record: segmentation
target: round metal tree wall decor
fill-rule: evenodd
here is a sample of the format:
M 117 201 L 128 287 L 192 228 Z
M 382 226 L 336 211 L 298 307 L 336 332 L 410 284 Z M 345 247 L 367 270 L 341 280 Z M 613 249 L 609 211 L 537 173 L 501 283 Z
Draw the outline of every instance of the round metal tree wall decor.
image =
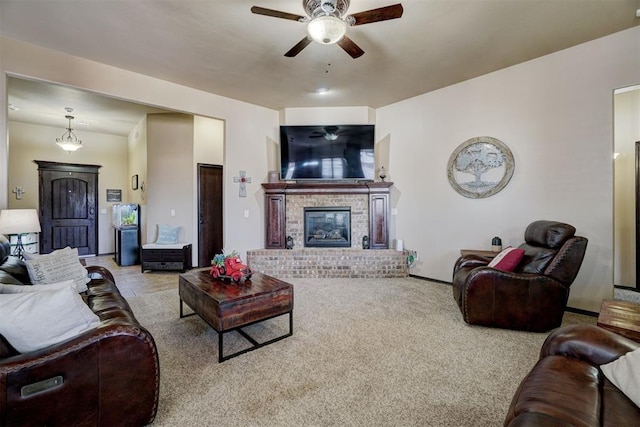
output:
M 506 145 L 497 139 L 484 136 L 469 139 L 455 149 L 448 162 L 447 173 L 450 184 L 459 194 L 469 198 L 486 198 L 499 192 L 507 185 L 513 175 L 514 167 L 514 161 L 512 153 Z

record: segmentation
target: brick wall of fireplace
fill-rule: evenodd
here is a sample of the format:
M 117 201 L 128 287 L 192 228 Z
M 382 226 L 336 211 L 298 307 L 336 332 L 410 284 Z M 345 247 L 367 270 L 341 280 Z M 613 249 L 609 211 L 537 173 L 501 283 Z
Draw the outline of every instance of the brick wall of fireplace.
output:
M 248 263 L 253 271 L 280 278 L 400 278 L 409 276 L 407 260 L 408 253 L 394 250 L 374 250 L 331 248 L 304 248 L 291 250 L 269 249 L 252 250 L 247 252 Z

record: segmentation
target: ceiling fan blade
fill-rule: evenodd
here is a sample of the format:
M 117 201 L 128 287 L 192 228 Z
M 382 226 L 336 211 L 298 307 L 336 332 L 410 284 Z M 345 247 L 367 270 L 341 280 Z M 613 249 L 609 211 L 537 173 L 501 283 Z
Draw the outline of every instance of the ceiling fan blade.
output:
M 257 6 L 252 6 L 251 10 L 252 13 L 262 15 L 291 20 L 297 21 L 304 18 L 303 16 L 285 12 L 269 9 Z
M 401 4 L 397 4 L 393 5 L 361 12 L 349 15 L 355 19 L 355 23 L 352 25 L 361 25 L 376 22 L 393 19 L 400 18 L 403 13 L 403 8 Z
M 307 46 L 311 43 L 311 39 L 308 37 L 303 38 L 303 39 L 287 52 L 286 52 L 284 56 L 289 57 L 294 57 L 299 53 Z
M 341 40 L 336 43 L 353 58 L 355 59 L 363 55 L 364 51 L 356 44 L 352 40 L 345 35 Z

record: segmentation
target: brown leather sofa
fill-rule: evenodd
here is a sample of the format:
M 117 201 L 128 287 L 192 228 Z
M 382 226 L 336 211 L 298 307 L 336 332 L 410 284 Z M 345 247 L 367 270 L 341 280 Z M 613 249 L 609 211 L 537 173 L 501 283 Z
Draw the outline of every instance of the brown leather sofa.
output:
M 587 243 L 587 238 L 575 236 L 575 228 L 571 225 L 559 222 L 542 220 L 531 223 L 525 230 L 525 242 L 518 247 L 526 251 L 522 260 L 513 272 L 502 271 L 488 266 L 491 259 L 475 255 L 467 255 L 459 258 L 454 265 L 453 274 L 453 295 L 466 322 L 471 324 L 509 329 L 542 332 L 560 326 L 569 294 L 569 288 L 577 275 L 585 254 Z
M 86 268 L 91 279 L 83 299 L 102 322 L 98 328 L 66 341 L 34 352 L 19 354 L 0 334 L 0 426 L 73 426 L 140 426 L 153 422 L 157 410 L 159 387 L 159 364 L 157 350 L 152 336 L 138 323 L 127 302 L 121 295 L 110 272 L 102 267 L 90 266 Z M 9 244 L 0 235 L 0 283 L 15 284 L 29 279 L 26 268 L 19 259 L 9 256 Z
M 549 335 L 542 347 L 539 360 L 526 377 L 522 381 L 513 398 L 504 423 L 507 427 L 540 426 L 552 427 L 621 426 L 640 426 L 640 409 L 605 377 L 598 367 L 616 359 L 628 352 L 639 348 L 640 344 L 614 333 L 592 325 L 571 325 L 556 330 Z

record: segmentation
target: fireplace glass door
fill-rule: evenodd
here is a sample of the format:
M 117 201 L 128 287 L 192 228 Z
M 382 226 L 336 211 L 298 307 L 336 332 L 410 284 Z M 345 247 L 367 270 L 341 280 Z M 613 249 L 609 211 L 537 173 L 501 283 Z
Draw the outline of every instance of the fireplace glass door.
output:
M 351 247 L 350 211 L 350 207 L 308 207 L 304 209 L 304 232 L 305 238 L 304 243 L 305 247 Z

